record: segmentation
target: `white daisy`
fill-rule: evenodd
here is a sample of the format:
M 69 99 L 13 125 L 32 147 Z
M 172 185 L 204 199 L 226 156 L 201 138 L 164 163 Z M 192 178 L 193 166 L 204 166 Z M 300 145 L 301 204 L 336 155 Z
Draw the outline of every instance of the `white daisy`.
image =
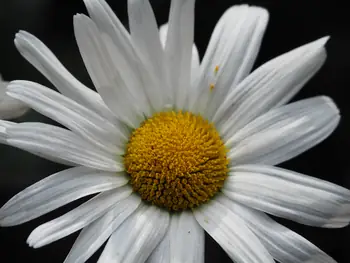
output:
M 4 82 L 0 74 L 0 119 L 12 119 L 17 118 L 25 114 L 29 109 L 29 107 L 23 103 L 17 100 L 10 97 L 10 96 L 6 95 L 6 87 L 9 83 L 5 81 Z
M 340 118 L 338 109 L 330 98 L 321 96 L 285 105 L 320 68 L 326 59 L 326 37 L 293 50 L 270 61 L 249 74 L 257 55 L 268 20 L 268 12 L 261 8 L 244 5 L 231 7 L 218 22 L 203 60 L 199 63 L 198 53 L 193 45 L 194 17 L 194 0 L 172 0 L 168 26 L 162 27 L 159 33 L 151 6 L 147 0 L 128 0 L 130 35 L 104 0 L 84 0 L 91 18 L 81 14 L 74 16 L 74 29 L 78 45 L 88 71 L 98 93 L 87 88 L 70 74 L 44 44 L 27 32 L 18 32 L 15 43 L 22 55 L 49 79 L 61 93 L 29 81 L 13 81 L 7 88 L 8 95 L 24 102 L 37 111 L 62 124 L 66 129 L 42 123 L 26 123 L 0 122 L 0 141 L 55 161 L 73 165 L 70 169 L 52 175 L 20 192 L 0 209 L 0 225 L 11 226 L 29 221 L 81 197 L 99 193 L 95 197 L 64 215 L 40 226 L 31 233 L 27 242 L 34 248 L 41 247 L 82 229 L 65 262 L 83 263 L 108 239 L 98 262 L 204 262 L 204 230 L 213 237 L 235 262 L 258 263 L 279 261 L 283 263 L 322 262 L 335 262 L 330 257 L 302 237 L 274 221 L 266 213 L 293 220 L 306 225 L 332 228 L 346 226 L 350 219 L 350 191 L 334 184 L 273 166 L 297 156 L 325 139 L 336 127 Z

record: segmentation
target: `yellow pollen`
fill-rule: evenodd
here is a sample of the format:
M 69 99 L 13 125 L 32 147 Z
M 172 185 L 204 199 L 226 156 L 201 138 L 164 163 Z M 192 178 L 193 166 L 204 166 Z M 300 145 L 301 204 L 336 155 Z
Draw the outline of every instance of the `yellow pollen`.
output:
M 216 65 L 215 70 L 214 69 L 215 74 L 217 74 L 219 70 L 219 65 Z
M 210 88 L 209 86 L 211 92 L 212 91 L 214 91 L 212 90 L 216 87 L 215 86 L 214 84 L 210 84 Z
M 187 112 L 176 112 L 172 111 L 157 113 L 145 121 L 132 134 L 128 143 L 124 160 L 125 167 L 131 178 L 131 184 L 135 192 L 139 193 L 142 199 L 160 207 L 166 208 L 171 211 L 176 211 L 193 208 L 208 201 L 221 189 L 227 176 L 228 168 L 227 152 L 223 142 L 214 126 L 200 116 Z

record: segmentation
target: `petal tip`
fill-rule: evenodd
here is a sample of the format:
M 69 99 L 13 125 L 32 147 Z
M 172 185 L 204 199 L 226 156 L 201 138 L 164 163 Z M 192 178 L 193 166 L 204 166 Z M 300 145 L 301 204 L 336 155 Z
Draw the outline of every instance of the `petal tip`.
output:
M 331 98 L 326 96 L 322 96 L 322 98 L 330 109 L 331 110 L 333 111 L 335 115 L 339 115 L 340 113 L 339 109 L 335 103 Z
M 39 244 L 40 242 L 38 238 L 37 231 L 38 228 L 37 228 L 33 230 L 27 239 L 26 242 L 30 247 L 35 248 L 39 248 L 40 246 Z
M 249 9 L 253 10 L 258 13 L 259 13 L 260 17 L 268 17 L 269 15 L 269 13 L 267 9 L 263 7 L 259 6 L 249 6 Z
M 326 36 L 322 37 L 318 39 L 313 42 L 312 43 L 313 48 L 324 48 L 324 47 L 330 38 L 330 36 Z
M 19 30 L 15 35 L 15 37 L 25 36 L 23 35 L 28 34 L 30 34 L 28 32 L 23 30 Z
M 331 36 L 325 36 L 321 38 L 320 41 L 322 44 L 323 42 L 323 46 L 329 41 L 330 37 Z

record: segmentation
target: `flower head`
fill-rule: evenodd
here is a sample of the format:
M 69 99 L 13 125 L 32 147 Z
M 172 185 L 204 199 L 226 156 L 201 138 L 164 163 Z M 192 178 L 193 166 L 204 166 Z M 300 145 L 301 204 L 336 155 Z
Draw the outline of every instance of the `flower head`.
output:
M 324 140 L 336 127 L 340 118 L 338 109 L 330 98 L 322 96 L 286 104 L 321 67 L 326 59 L 325 37 L 293 50 L 270 61 L 250 73 L 257 55 L 268 20 L 266 9 L 245 5 L 235 6 L 226 11 L 216 26 L 202 62 L 193 43 L 194 19 L 194 0 L 172 0 L 168 24 L 158 29 L 152 9 L 147 0 L 128 0 L 130 34 L 123 26 L 104 0 L 84 0 L 90 17 L 79 14 L 74 17 L 75 36 L 86 67 L 97 91 L 90 90 L 71 75 L 44 44 L 29 33 L 21 31 L 16 36 L 15 43 L 21 54 L 52 82 L 60 93 L 30 81 L 12 81 L 7 88 L 7 95 L 26 103 L 35 110 L 62 124 L 65 128 L 39 123 L 16 123 L 0 120 L 0 142 L 7 144 L 73 167 L 50 176 L 18 193 L 0 209 L 0 225 L 7 226 L 21 224 L 84 196 L 99 193 L 95 197 L 64 215 L 40 226 L 31 233 L 27 241 L 33 248 L 42 247 L 83 228 L 65 262 L 83 263 L 108 239 L 98 262 L 204 262 L 204 230 L 213 237 L 235 262 L 257 263 L 278 261 L 282 263 L 309 262 L 335 262 L 330 257 L 302 237 L 274 221 L 267 213 L 308 225 L 322 227 L 343 227 L 349 223 L 350 191 L 334 184 L 274 166 L 298 155 Z

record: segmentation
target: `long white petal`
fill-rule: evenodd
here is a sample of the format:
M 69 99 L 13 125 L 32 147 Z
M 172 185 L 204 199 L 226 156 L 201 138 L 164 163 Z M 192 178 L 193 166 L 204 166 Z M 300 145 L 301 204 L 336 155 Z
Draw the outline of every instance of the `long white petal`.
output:
M 151 74 L 156 77 L 158 81 L 155 82 L 158 91 L 156 96 L 161 96 L 164 101 L 169 93 L 168 83 L 167 79 L 164 54 L 158 34 L 158 26 L 151 6 L 148 0 L 128 0 L 128 8 L 129 22 L 131 38 L 134 44 L 138 49 L 144 60 L 144 63 L 148 62 Z
M 195 44 L 193 44 L 192 51 L 191 71 L 191 82 L 193 83 L 197 78 L 199 74 L 200 62 L 200 60 L 198 50 Z M 164 49 L 165 47 L 167 39 L 168 25 L 168 24 L 164 24 L 159 28 L 160 40 L 163 47 Z M 195 85 L 191 85 L 190 88 L 193 88 L 194 86 Z
M 113 62 L 113 58 L 102 40 L 102 36 L 94 22 L 91 19 L 84 15 L 76 15 L 74 18 L 74 30 L 77 42 L 86 67 L 93 82 L 98 91 L 107 105 L 117 117 L 133 128 L 137 128 L 144 119 L 143 116 L 144 112 L 139 107 L 138 97 L 134 96 L 129 90 L 127 84 L 122 76 L 122 72 L 117 69 Z
M 312 263 L 310 262 L 319 263 L 335 263 L 337 262 L 310 242 L 301 236 L 276 222 L 264 213 L 249 208 L 228 199 L 225 196 L 221 195 L 217 200 L 233 212 L 242 218 L 247 225 L 258 237 L 262 243 L 274 258 L 280 262 L 287 263 Z
M 135 194 L 133 194 L 117 203 L 111 210 L 101 217 L 83 229 L 75 242 L 64 263 L 83 263 L 87 261 L 103 244 L 110 236 L 137 208 L 142 200 Z
M 332 228 L 341 227 L 348 225 L 350 221 L 350 191 L 342 187 L 329 182 L 294 172 L 271 166 L 257 165 L 241 165 L 233 168 L 222 190 L 224 194 L 233 200 L 262 211 L 307 225 Z
M 30 186 L 14 196 L 0 210 L 0 226 L 11 226 L 24 223 L 56 209 L 68 203 L 88 195 L 113 189 L 124 185 L 128 182 L 128 178 L 121 173 L 117 174 L 115 173 L 98 171 L 83 167 L 77 167 L 58 172 Z
M 18 124 L 10 121 L 0 120 L 0 143 L 3 144 L 8 144 L 7 140 L 8 138 L 7 131 L 5 130 L 11 126 L 14 126 Z M 54 156 L 49 156 L 51 157 L 46 156 L 40 152 L 28 151 L 29 152 L 38 156 L 44 158 L 53 162 L 60 163 L 69 166 L 75 166 L 75 163 L 73 163 L 67 160 L 63 160 Z
M 113 59 L 112 62 L 116 68 L 121 72 L 120 76 L 123 80 L 130 91 L 138 100 L 138 103 L 147 116 L 151 115 L 153 110 L 161 110 L 163 106 L 161 96 L 156 96 L 158 91 L 156 83 L 156 76 L 154 76 L 150 70 L 149 62 L 143 59 L 141 54 L 134 45 L 129 34 L 116 16 L 113 11 L 104 0 L 84 0 L 86 6 L 90 16 L 97 26 L 102 36 L 102 40 Z
M 97 149 L 92 145 L 83 140 L 71 131 L 58 127 L 42 123 L 31 123 L 20 123 L 6 128 L 7 144 L 25 150 L 43 157 L 54 158 L 60 160 L 66 161 L 95 169 L 114 172 L 123 171 L 124 169 L 121 159 L 117 156 Z
M 194 110 L 202 113 L 206 113 L 206 117 L 210 117 L 214 111 L 222 102 L 227 96 L 228 92 L 232 89 L 248 75 L 252 68 L 259 50 L 269 17 L 267 10 L 259 7 L 244 5 L 232 7 L 225 12 L 217 24 L 215 28 L 202 62 L 200 76 L 197 83 L 197 93 L 194 97 L 197 102 Z
M 81 136 L 91 143 L 94 144 L 101 149 L 114 154 L 122 154 L 127 138 L 123 133 L 123 130 L 110 123 L 103 117 L 97 114 L 93 111 L 60 94 L 48 88 L 36 83 L 27 81 L 14 81 L 9 84 L 7 94 L 27 104 L 32 108 L 42 114 L 60 123 Z
M 98 261 L 98 263 L 110 263 L 114 262 L 133 263 L 142 263 L 146 261 L 149 256 L 164 236 L 168 228 L 169 222 L 169 213 L 154 206 L 143 205 L 139 207 L 112 235 L 107 244 Z
M 322 141 L 330 135 L 337 126 L 340 118 L 339 111 L 333 101 L 327 97 L 322 96 L 303 100 L 274 109 L 261 116 L 250 123 L 231 137 L 225 137 L 227 147 L 230 149 L 228 156 L 232 165 L 251 163 L 258 163 L 275 165 L 290 159 L 311 148 Z
M 215 200 L 211 200 L 210 203 L 203 205 L 197 209 L 194 210 L 194 215 L 198 222 L 210 236 L 212 236 L 217 243 L 222 247 L 233 261 L 239 263 L 274 263 L 274 260 L 252 231 L 247 227 L 243 220 L 227 208 Z
M 15 44 L 20 53 L 56 87 L 62 94 L 91 109 L 112 121 L 114 121 L 112 115 L 98 94 L 81 83 L 65 68 L 51 51 L 37 38 L 29 33 L 24 31 L 21 31 L 15 35 Z
M 232 89 L 228 96 L 224 97 L 219 108 L 214 116 L 212 120 L 221 128 L 224 133 L 231 132 L 231 134 L 240 129 L 250 121 L 273 108 L 284 104 L 290 100 L 321 67 L 325 61 L 326 57 L 326 52 L 324 46 L 329 37 L 325 37 L 318 40 L 297 48 L 274 59 L 266 63 L 257 69 L 245 79 L 236 87 Z
M 125 186 L 120 188 L 107 191 L 99 194 L 85 203 L 62 216 L 57 218 L 38 227 L 31 233 L 27 240 L 29 246 L 36 248 L 46 245 L 62 238 L 88 225 L 96 220 L 104 214 L 120 201 L 128 197 L 132 192 L 131 186 Z
M 204 242 L 205 238 L 204 231 L 194 218 L 192 212 L 185 211 L 178 214 L 173 214 L 171 217 L 169 230 L 161 242 L 153 252 L 147 261 L 147 263 L 161 263 L 165 262 L 172 263 L 204 263 Z
M 169 71 L 171 92 L 174 96 L 174 100 L 173 102 L 178 109 L 182 109 L 185 105 L 189 93 L 191 78 L 190 74 L 191 70 L 191 60 L 192 48 L 194 40 L 194 8 L 195 0 L 172 0 L 171 3 L 169 19 L 169 25 L 166 44 L 165 47 L 165 53 L 168 71 Z
M 170 250 L 170 245 L 171 247 L 170 240 L 170 235 L 171 219 L 170 222 L 169 228 L 167 232 L 160 243 L 159 243 L 148 258 L 146 262 L 147 263 L 161 263 L 166 262 L 171 263 Z
M 108 47 L 113 56 L 113 61 L 119 61 L 115 65 L 119 70 L 123 70 L 123 78 L 128 87 L 135 88 L 134 92 L 140 92 L 136 87 L 141 84 L 137 66 L 138 61 L 132 43 L 130 35 L 113 11 L 109 6 L 105 0 L 84 0 L 87 9 L 90 17 L 96 24 L 103 37 L 103 41 Z

